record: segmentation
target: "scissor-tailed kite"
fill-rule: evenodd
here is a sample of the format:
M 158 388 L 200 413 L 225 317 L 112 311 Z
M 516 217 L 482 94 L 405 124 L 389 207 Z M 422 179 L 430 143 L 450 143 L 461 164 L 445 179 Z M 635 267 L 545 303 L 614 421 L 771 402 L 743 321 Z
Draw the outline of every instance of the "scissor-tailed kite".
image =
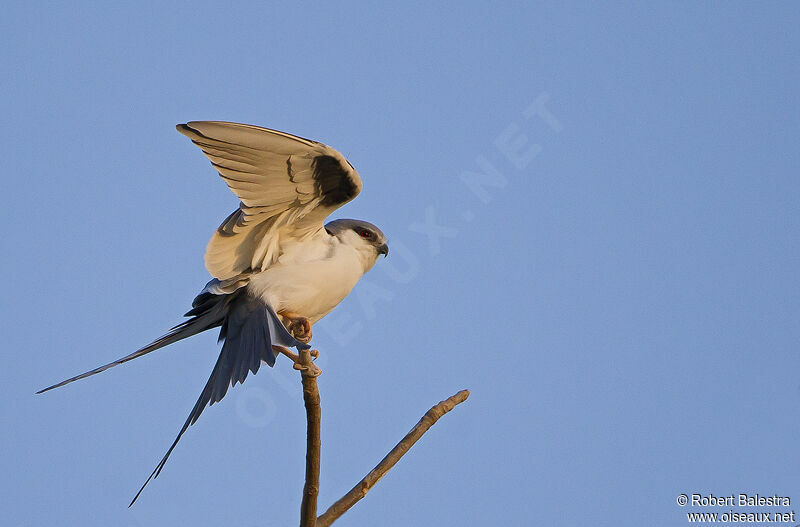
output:
M 214 233 L 205 252 L 205 266 L 213 278 L 194 300 L 186 320 L 157 340 L 127 356 L 44 389 L 40 393 L 98 373 L 208 329 L 221 327 L 219 339 L 224 342 L 211 376 L 173 444 L 131 502 L 131 506 L 151 479 L 158 476 L 186 428 L 196 422 L 205 407 L 221 400 L 229 388 L 259 370 L 261 360 L 273 367 L 278 352 L 297 360 L 297 356 L 286 348 L 308 349 L 313 325 L 343 300 L 366 271 L 370 270 L 380 256 L 389 254 L 385 236 L 373 223 L 345 218 L 323 224 L 328 215 L 357 196 L 363 186 L 357 171 L 338 151 L 319 142 L 252 125 L 203 121 L 177 125 L 177 130 L 197 144 L 241 202 L 239 208 L 226 218 Z

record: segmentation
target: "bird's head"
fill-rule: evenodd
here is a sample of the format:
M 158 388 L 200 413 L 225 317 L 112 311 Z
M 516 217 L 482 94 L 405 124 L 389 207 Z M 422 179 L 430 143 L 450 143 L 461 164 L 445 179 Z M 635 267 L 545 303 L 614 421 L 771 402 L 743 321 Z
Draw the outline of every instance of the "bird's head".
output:
M 338 238 L 341 242 L 351 246 L 357 250 L 365 265 L 365 271 L 371 268 L 380 254 L 387 256 L 389 251 L 385 235 L 377 226 L 365 221 L 349 219 L 338 219 L 325 225 L 326 230 L 329 234 Z

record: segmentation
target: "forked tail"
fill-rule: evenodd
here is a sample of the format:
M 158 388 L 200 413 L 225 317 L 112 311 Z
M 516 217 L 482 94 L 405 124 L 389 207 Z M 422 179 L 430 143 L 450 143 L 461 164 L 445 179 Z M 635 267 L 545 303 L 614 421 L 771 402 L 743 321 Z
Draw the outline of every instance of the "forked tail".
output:
M 224 342 L 218 359 L 212 373 L 186 421 L 171 446 L 128 506 L 132 506 L 149 481 L 158 476 L 184 432 L 198 419 L 205 407 L 221 400 L 227 392 L 229 386 L 244 382 L 249 372 L 257 373 L 262 360 L 272 367 L 277 357 L 271 346 L 276 345 L 306 349 L 311 347 L 297 340 L 287 331 L 272 308 L 263 301 L 248 294 L 244 287 L 229 294 L 217 295 L 208 292 L 202 293 L 195 298 L 192 309 L 186 315 L 192 318 L 174 327 L 166 334 L 150 344 L 124 357 L 36 392 L 41 393 L 90 376 L 211 328 L 221 326 L 219 340 Z

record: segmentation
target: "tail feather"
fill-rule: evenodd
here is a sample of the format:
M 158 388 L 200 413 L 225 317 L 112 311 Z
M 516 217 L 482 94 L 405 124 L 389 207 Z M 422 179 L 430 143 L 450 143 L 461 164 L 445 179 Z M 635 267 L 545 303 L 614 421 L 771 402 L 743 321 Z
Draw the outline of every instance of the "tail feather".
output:
M 243 383 L 249 372 L 257 373 L 262 360 L 270 366 L 274 365 L 276 359 L 272 344 L 307 350 L 310 346 L 295 339 L 282 324 L 274 310 L 262 300 L 248 295 L 244 287 L 233 292 L 219 295 L 204 291 L 193 300 L 192 309 L 185 314 L 192 318 L 172 328 L 168 333 L 144 347 L 124 357 L 36 392 L 42 393 L 86 377 L 93 375 L 209 329 L 221 326 L 219 340 L 224 342 L 217 362 L 200 396 L 171 446 L 128 506 L 133 504 L 150 481 L 158 476 L 178 442 L 189 426 L 195 423 L 206 406 L 220 401 L 225 395 L 229 387 L 233 387 L 237 382 Z
M 194 308 L 185 315 L 193 317 L 173 327 L 164 335 L 151 343 L 128 355 L 109 363 L 65 380 L 36 392 L 40 394 L 101 372 L 113 367 L 119 365 L 181 340 L 221 325 L 225 317 L 228 307 L 234 296 L 239 296 L 241 289 L 229 295 L 213 295 L 209 293 L 204 293 L 198 296 L 193 303 Z
M 274 365 L 276 358 L 271 344 L 295 347 L 299 349 L 308 349 L 310 346 L 296 340 L 280 322 L 272 308 L 259 299 L 244 295 L 231 305 L 229 311 L 222 325 L 220 336 L 225 341 L 215 366 L 204 388 L 177 436 L 166 453 L 136 494 L 129 506 L 133 505 L 149 482 L 160 474 L 168 459 L 186 430 L 196 422 L 205 408 L 221 400 L 227 392 L 229 384 L 232 388 L 237 382 L 243 383 L 249 371 L 256 375 L 262 359 L 270 366 Z

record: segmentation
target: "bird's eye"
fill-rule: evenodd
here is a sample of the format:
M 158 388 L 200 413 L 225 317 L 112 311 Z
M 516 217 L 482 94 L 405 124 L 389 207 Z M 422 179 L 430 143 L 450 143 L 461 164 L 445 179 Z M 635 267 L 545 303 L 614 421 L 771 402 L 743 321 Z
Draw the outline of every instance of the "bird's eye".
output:
M 370 231 L 366 230 L 362 230 L 358 232 L 359 235 L 364 238 L 369 238 L 372 234 Z

